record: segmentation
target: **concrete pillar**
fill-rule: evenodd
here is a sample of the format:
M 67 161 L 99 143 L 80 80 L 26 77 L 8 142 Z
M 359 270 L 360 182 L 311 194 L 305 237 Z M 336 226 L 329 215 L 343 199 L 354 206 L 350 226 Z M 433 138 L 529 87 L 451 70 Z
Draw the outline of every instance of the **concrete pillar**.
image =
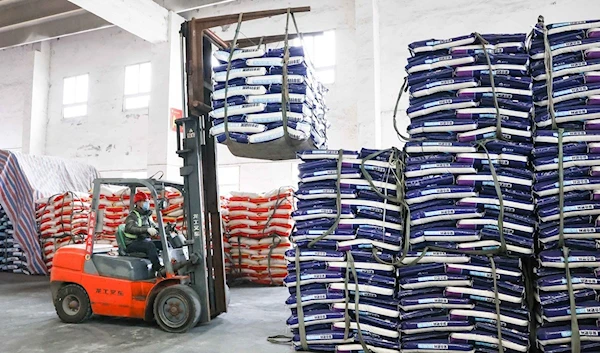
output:
M 379 21 L 379 0 L 355 0 L 356 58 L 356 94 L 358 139 L 360 147 L 381 148 L 381 113 L 380 90 L 380 73 L 381 69 L 380 60 Z
M 171 125 L 170 116 L 171 108 L 182 109 L 182 104 L 180 38 L 179 33 L 180 27 L 185 19 L 173 12 L 169 12 L 169 26 L 168 41 L 152 45 L 152 85 L 148 123 L 148 175 L 150 176 L 159 171 L 164 173 L 163 179 L 174 181 L 180 181 L 179 168 L 182 164 L 181 159 L 176 154 L 176 134 Z
M 48 41 L 34 44 L 32 53 L 33 59 L 32 81 L 31 90 L 28 96 L 24 97 L 25 104 L 22 137 L 22 152 L 28 154 L 34 154 L 41 155 L 45 153 L 46 135 L 48 116 L 47 110 L 50 85 L 50 46 Z

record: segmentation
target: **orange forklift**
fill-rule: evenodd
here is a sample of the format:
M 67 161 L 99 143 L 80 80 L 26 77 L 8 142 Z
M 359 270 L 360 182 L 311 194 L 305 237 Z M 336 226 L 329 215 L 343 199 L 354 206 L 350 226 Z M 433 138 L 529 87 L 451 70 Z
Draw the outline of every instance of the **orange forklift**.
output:
M 54 254 L 51 276 L 51 291 L 56 312 L 61 320 L 68 323 L 79 323 L 89 319 L 93 314 L 100 315 L 155 320 L 164 331 L 179 333 L 185 332 L 199 323 L 206 323 L 227 310 L 228 290 L 225 280 L 221 222 L 217 180 L 216 145 L 208 130 L 212 124 L 209 117 L 212 88 L 212 49 L 228 50 L 232 44 L 221 40 L 210 28 L 237 23 L 243 16 L 237 14 L 190 20 L 181 25 L 184 118 L 175 121 L 177 140 L 177 153 L 184 161 L 179 173 L 183 178 L 183 185 L 152 179 L 98 179 L 94 181 L 93 194 L 86 244 L 64 246 Z M 104 184 L 130 187 L 131 196 L 141 187 L 150 192 L 157 216 L 158 230 L 157 248 L 161 250 L 161 257 L 164 268 L 162 276 L 156 277 L 148 260 L 137 254 L 126 254 L 122 229 L 117 232 L 118 255 L 110 255 L 112 247 L 98 244 L 94 241 L 102 232 L 103 210 L 99 207 L 100 189 Z M 166 187 L 178 188 L 184 196 L 185 237 L 175 231 L 174 227 L 164 224 L 161 211 L 169 205 L 164 196 Z M 294 8 L 252 12 L 243 14 L 244 21 L 286 14 L 290 12 L 309 12 L 311 7 Z M 263 44 L 281 41 L 285 37 L 280 35 L 259 38 Z M 238 47 L 254 46 L 255 40 L 238 41 Z

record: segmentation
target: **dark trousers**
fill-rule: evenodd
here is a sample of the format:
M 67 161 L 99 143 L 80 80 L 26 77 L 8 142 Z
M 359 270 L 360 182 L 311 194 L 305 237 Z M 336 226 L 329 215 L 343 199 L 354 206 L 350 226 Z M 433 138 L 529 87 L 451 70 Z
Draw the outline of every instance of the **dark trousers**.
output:
M 135 240 L 126 246 L 126 250 L 128 253 L 132 253 L 136 252 L 145 253 L 152 264 L 155 271 L 160 270 L 160 264 L 156 247 L 152 241 L 146 240 Z

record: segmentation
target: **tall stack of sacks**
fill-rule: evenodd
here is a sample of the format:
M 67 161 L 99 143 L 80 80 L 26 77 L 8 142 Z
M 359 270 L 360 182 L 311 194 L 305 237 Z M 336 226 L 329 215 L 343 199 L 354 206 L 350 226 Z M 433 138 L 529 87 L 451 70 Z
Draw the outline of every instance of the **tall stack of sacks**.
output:
M 52 262 L 55 252 L 61 247 L 65 245 L 83 243 L 87 235 L 91 200 L 88 194 L 69 192 L 52 196 L 48 198 L 41 199 L 36 202 L 36 216 L 39 227 L 39 231 L 43 254 L 48 271 L 52 269 Z
M 3 208 L 0 205 L 0 271 L 16 273 L 30 274 L 27 265 L 27 258 L 21 246 L 14 238 L 14 230 L 13 225 Z
M 598 351 L 600 346 L 596 339 L 600 332 L 596 320 L 600 318 L 600 305 L 596 292 L 600 287 L 597 268 L 600 263 L 600 254 L 597 243 L 600 238 L 600 197 L 600 104 L 600 20 L 551 24 L 546 26 L 539 22 L 534 31 L 530 52 L 536 110 L 536 130 L 534 156 L 536 205 L 539 222 L 538 236 L 539 246 L 537 276 L 538 301 L 537 322 L 540 327 L 537 332 L 538 345 L 543 352 L 571 351 L 572 323 L 572 312 L 576 313 L 574 318 L 578 321 L 581 351 Z M 573 295 L 575 310 L 571 310 L 567 270 L 567 263 Z M 563 201 L 563 224 L 561 233 L 561 197 Z M 559 163 L 559 150 L 562 144 L 562 167 Z M 563 181 L 562 194 L 559 186 L 561 173 Z M 545 32 L 550 48 L 545 43 Z M 553 122 L 552 109 L 555 117 Z
M 498 349 L 499 340 L 497 326 L 500 320 L 503 347 L 509 351 L 527 352 L 529 348 L 529 312 L 527 308 L 522 258 L 533 256 L 535 220 L 532 194 L 533 174 L 528 163 L 533 148 L 531 128 L 532 98 L 531 79 L 528 75 L 528 56 L 525 51 L 525 34 L 482 35 L 487 42 L 484 50 L 476 35 L 440 40 L 429 40 L 412 43 L 409 48 L 412 54 L 407 68 L 411 97 L 407 113 L 410 119 L 409 135 L 418 140 L 406 143 L 405 173 L 406 199 L 410 213 L 409 250 L 400 260 L 407 266 L 398 269 L 401 316 L 402 349 L 420 352 L 435 344 L 456 351 Z M 502 196 L 504 211 L 501 219 L 499 191 Z M 496 99 L 494 99 L 490 70 L 493 77 Z M 495 251 L 496 257 L 481 256 Z M 495 286 L 493 276 L 494 266 L 497 282 Z M 499 119 L 502 131 L 496 131 Z M 499 307 L 496 306 L 496 285 Z M 489 162 L 494 165 L 495 177 Z
M 102 233 L 96 238 L 96 243 L 107 244 L 117 247 L 116 234 L 119 225 L 124 224 L 126 218 L 129 213 L 130 201 L 130 188 L 126 187 L 111 185 L 101 185 L 99 196 L 99 209 L 104 210 L 103 228 Z
M 291 217 L 293 209 L 293 190 L 289 187 L 281 187 L 264 193 L 232 192 L 230 196 L 221 198 L 222 215 L 226 237 L 226 248 L 228 252 L 228 264 L 230 276 L 262 284 L 274 284 L 281 285 L 287 273 L 287 263 L 284 257 L 285 253 L 290 247 L 289 237 L 293 227 L 294 223 Z
M 167 208 L 161 211 L 164 224 L 173 224 L 178 231 L 185 234 L 186 230 L 185 224 L 184 203 L 184 197 L 180 190 L 172 187 L 166 187 L 164 196 L 168 203 Z M 150 195 L 149 191 L 140 188 L 139 190 L 147 193 L 150 200 L 150 204 L 151 208 L 154 212 L 152 217 L 153 217 L 154 222 L 157 222 L 157 218 L 154 205 L 154 202 Z
M 233 52 L 227 91 L 227 109 L 229 137 L 236 142 L 253 144 L 276 140 L 284 136 L 282 109 L 281 109 L 284 54 L 284 48 L 266 50 L 258 47 L 258 49 L 238 49 Z M 289 107 L 287 113 L 289 136 L 295 140 L 311 140 L 316 148 L 326 148 L 327 139 L 326 134 L 329 124 L 325 116 L 327 110 L 325 100 L 326 88 L 317 80 L 311 63 L 306 57 L 302 47 L 289 47 L 290 56 L 288 64 Z M 222 64 L 213 68 L 214 91 L 212 95 L 212 111 L 210 115 L 214 120 L 210 132 L 221 144 L 226 142 L 224 119 L 225 87 L 230 52 L 226 51 L 217 51 L 214 56 Z
M 377 151 L 364 149 L 359 152 L 351 151 L 309 151 L 298 154 L 303 161 L 299 166 L 300 182 L 296 195 L 298 200 L 294 218 L 296 226 L 292 236 L 294 247 L 287 252 L 289 274 L 284 281 L 290 294 L 286 302 L 292 312 L 287 322 L 294 334 L 293 343 L 296 350 L 354 352 L 369 349 L 378 352 L 399 351 L 399 303 L 395 296 L 396 278 L 393 262 L 401 247 L 403 222 L 398 197 L 397 162 L 398 150 Z M 368 174 L 361 172 L 361 164 Z

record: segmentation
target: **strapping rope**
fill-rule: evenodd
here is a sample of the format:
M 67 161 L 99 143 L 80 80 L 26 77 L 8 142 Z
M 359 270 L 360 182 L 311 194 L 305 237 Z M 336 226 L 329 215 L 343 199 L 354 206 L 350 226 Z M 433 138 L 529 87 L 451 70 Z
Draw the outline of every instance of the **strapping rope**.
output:
M 226 74 L 224 90 L 224 98 L 225 96 L 224 105 L 224 123 L 225 135 L 228 142 L 231 141 L 230 138 L 228 126 L 228 98 L 229 80 L 232 62 L 233 57 L 237 43 L 240 32 L 243 17 L 243 13 L 239 13 L 238 20 L 237 24 L 228 59 Z
M 497 331 L 498 339 L 498 352 L 500 353 L 504 352 L 502 333 L 501 316 L 499 295 L 497 281 L 496 267 L 495 262 L 493 256 L 488 256 L 490 262 L 492 274 L 494 289 L 494 294 L 496 314 L 497 315 L 496 322 Z
M 563 137 L 564 129 L 558 129 L 558 161 L 559 183 L 559 247 L 562 247 L 565 269 L 566 281 L 569 299 L 571 322 L 571 353 L 579 353 L 581 349 L 579 327 L 577 317 L 576 305 L 569 263 L 569 248 L 565 245 L 564 232 L 564 167 L 563 160 L 564 156 L 563 145 Z
M 308 245 L 309 248 L 314 246 L 318 242 L 325 238 L 334 232 L 337 228 L 341 219 L 341 187 L 340 182 L 341 174 L 343 159 L 344 154 L 342 149 L 338 150 L 337 171 L 336 194 L 336 205 L 337 215 L 335 220 L 328 230 L 321 235 L 312 240 Z
M 492 90 L 492 95 L 496 112 L 496 139 L 502 139 L 502 129 L 500 111 L 499 104 L 497 99 L 493 68 L 486 46 L 490 43 L 482 37 L 479 33 L 475 32 L 473 34 L 480 43 L 488 66 L 488 73 Z
M 300 256 L 300 249 L 296 246 L 295 257 L 296 286 L 296 305 L 297 315 L 299 326 L 299 333 L 301 345 L 302 349 L 306 351 L 308 347 L 306 335 L 306 329 L 304 321 L 304 312 L 302 302 L 301 287 Z

